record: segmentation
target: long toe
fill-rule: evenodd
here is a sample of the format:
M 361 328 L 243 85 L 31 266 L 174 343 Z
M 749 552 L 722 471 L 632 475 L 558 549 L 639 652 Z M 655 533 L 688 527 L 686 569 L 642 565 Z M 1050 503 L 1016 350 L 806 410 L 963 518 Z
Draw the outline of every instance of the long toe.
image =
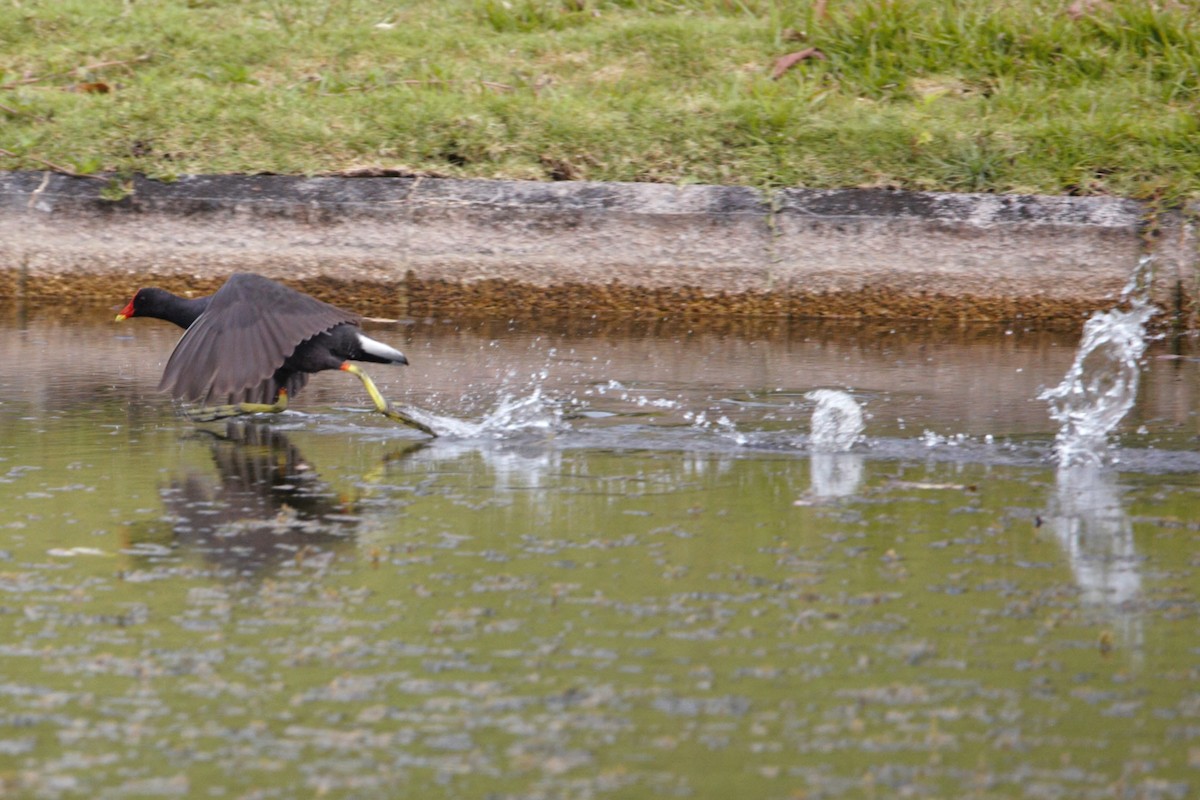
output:
M 430 427 L 412 418 L 412 417 L 397 409 L 389 402 L 384 410 L 380 411 L 388 418 L 418 430 L 432 437 L 437 437 L 437 433 Z

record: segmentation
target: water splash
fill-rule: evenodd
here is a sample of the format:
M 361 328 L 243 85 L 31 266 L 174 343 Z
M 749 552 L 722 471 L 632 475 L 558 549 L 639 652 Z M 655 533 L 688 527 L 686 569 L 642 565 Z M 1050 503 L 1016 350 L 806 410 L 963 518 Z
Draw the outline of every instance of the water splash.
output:
M 738 430 L 734 422 L 724 415 L 711 419 L 706 411 L 694 412 L 688 411 L 681 416 L 696 430 L 708 433 L 715 433 L 718 437 L 726 439 L 739 446 L 747 444 L 749 439 L 745 434 Z
M 1081 343 L 1074 362 L 1058 386 L 1039 393 L 1038 398 L 1049 402 L 1051 416 L 1060 426 L 1054 445 L 1055 458 L 1061 467 L 1102 463 L 1108 454 L 1108 437 L 1135 402 L 1139 383 L 1140 361 L 1147 345 L 1146 324 L 1156 311 L 1149 299 L 1152 257 L 1143 257 L 1119 298 L 1128 308 L 1094 313 L 1086 323 Z
M 415 419 L 433 428 L 439 435 L 467 439 L 485 437 L 500 438 L 516 432 L 552 432 L 561 427 L 563 416 L 560 404 L 544 395 L 540 386 L 534 388 L 529 394 L 517 397 L 502 394 L 493 410 L 477 421 L 469 421 L 417 409 L 405 409 L 407 413 Z
M 805 398 L 817 403 L 812 415 L 810 441 L 812 449 L 821 452 L 843 452 L 848 450 L 861 438 L 864 427 L 862 409 L 849 393 L 837 390 L 820 389 L 806 393 Z

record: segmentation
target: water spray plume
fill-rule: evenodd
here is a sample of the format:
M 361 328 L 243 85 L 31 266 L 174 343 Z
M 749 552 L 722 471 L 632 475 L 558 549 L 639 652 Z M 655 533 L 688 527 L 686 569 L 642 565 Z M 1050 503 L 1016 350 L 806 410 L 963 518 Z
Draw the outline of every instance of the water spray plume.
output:
M 1094 313 L 1085 325 L 1082 339 L 1074 362 L 1058 386 L 1043 391 L 1037 397 L 1050 403 L 1050 416 L 1060 425 L 1054 444 L 1055 458 L 1061 468 L 1102 463 L 1108 454 L 1108 437 L 1132 407 L 1136 399 L 1140 375 L 1140 362 L 1147 344 L 1146 325 L 1156 311 L 1149 298 L 1153 257 L 1142 258 L 1121 295 L 1121 304 L 1128 308 Z
M 821 389 L 809 392 L 804 396 L 817 404 L 812 415 L 810 442 L 813 450 L 821 452 L 845 452 L 861 437 L 864 426 L 862 411 L 859 405 L 850 394 L 839 390 Z

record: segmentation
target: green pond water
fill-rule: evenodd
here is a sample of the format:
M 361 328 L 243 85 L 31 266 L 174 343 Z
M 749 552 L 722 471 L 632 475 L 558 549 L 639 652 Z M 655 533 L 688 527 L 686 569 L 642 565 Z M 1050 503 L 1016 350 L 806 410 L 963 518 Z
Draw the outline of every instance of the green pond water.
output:
M 340 373 L 317 376 L 284 416 L 195 426 L 154 390 L 178 331 L 148 320 L 115 325 L 104 307 L 65 321 L 49 312 L 7 311 L 0 337 L 0 797 L 459 798 L 1192 798 L 1200 796 L 1200 428 L 1195 401 L 1200 368 L 1187 342 L 1155 341 L 1147 356 L 1139 401 L 1114 439 L 1114 465 L 1058 471 L 1047 456 L 1055 433 L 1037 389 L 1057 383 L 1072 361 L 1076 337 L 1035 331 L 748 324 L 714 328 L 586 324 L 559 327 L 430 320 L 372 330 L 409 353 L 410 369 L 370 371 L 388 396 L 447 434 L 431 442 L 372 413 L 357 381 Z M 807 438 L 814 388 L 846 389 L 866 411 L 864 438 L 847 453 L 814 453 Z

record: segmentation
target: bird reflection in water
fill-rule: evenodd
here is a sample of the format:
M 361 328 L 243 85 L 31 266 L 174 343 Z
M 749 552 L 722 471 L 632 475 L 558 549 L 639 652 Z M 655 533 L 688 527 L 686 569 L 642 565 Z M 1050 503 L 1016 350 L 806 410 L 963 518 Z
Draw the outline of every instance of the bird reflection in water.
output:
M 230 422 L 223 433 L 199 430 L 196 435 L 208 437 L 219 480 L 193 473 L 164 487 L 161 493 L 175 543 L 202 555 L 209 562 L 242 575 L 284 563 L 307 559 L 326 559 L 352 543 L 359 518 L 351 514 L 351 505 L 321 480 L 295 446 L 283 434 L 265 425 Z

